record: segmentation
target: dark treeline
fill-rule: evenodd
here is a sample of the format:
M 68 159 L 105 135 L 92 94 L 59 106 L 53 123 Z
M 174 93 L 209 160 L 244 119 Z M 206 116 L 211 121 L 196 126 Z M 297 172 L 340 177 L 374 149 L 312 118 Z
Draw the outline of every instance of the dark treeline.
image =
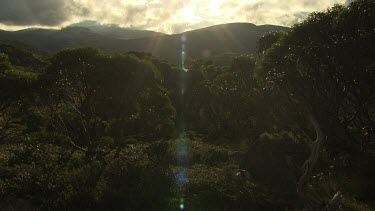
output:
M 348 6 L 335 6 L 323 12 L 312 13 L 305 21 L 294 26 L 288 31 L 269 32 L 258 38 L 256 55 L 235 57 L 229 65 L 217 66 L 213 62 L 202 59 L 188 60 L 186 66 L 187 72 L 158 59 L 147 53 L 135 52 L 110 54 L 94 48 L 80 48 L 63 50 L 48 58 L 37 57 L 26 49 L 21 49 L 8 45 L 0 45 L 0 210 L 177 210 L 182 196 L 187 210 L 375 210 L 375 49 L 375 0 L 356 0 Z M 188 165 L 180 166 L 176 160 L 178 140 L 182 138 L 188 140 Z M 187 186 L 183 192 L 176 182 L 176 173 L 182 169 L 187 172 Z

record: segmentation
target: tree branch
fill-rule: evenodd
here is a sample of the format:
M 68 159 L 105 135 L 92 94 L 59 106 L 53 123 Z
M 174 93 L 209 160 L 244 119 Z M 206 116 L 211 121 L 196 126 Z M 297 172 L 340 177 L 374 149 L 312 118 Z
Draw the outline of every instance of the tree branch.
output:
M 299 179 L 297 186 L 297 191 L 300 196 L 303 200 L 305 204 L 305 208 L 312 209 L 317 206 L 320 206 L 320 200 L 311 194 L 308 194 L 308 186 L 307 186 L 309 179 L 312 175 L 314 169 L 318 160 L 321 148 L 324 138 L 323 133 L 318 122 L 313 114 L 309 112 L 308 117 L 310 122 L 313 126 L 316 133 L 316 140 L 310 145 L 311 153 L 309 157 L 304 163 L 302 167 L 303 171 L 302 175 Z

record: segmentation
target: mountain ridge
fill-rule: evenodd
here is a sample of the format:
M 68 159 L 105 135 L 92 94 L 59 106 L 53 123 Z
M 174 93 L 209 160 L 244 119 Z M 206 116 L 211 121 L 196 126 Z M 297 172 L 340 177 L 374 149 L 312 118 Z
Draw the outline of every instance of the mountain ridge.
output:
M 88 20 L 86 21 L 82 21 L 78 23 L 72 24 L 64 28 L 77 27 L 82 27 L 87 28 L 96 33 L 113 38 L 118 39 L 126 40 L 133 39 L 148 37 L 160 36 L 165 35 L 164 33 L 148 30 L 139 29 L 130 27 L 122 27 L 116 24 L 101 24 L 95 21 L 92 21 Z
M 6 40 L 22 42 L 39 50 L 49 53 L 53 53 L 65 48 L 81 47 L 88 46 L 97 47 L 110 52 L 142 51 L 151 53 L 158 58 L 163 59 L 175 64 L 179 63 L 181 58 L 182 46 L 184 44 L 184 52 L 188 58 L 195 58 L 208 57 L 227 53 L 246 54 L 255 54 L 256 39 L 268 31 L 288 30 L 287 27 L 268 25 L 262 25 L 258 26 L 251 23 L 227 23 L 188 31 L 178 34 L 143 37 L 135 39 L 120 39 L 94 32 L 93 30 L 85 27 L 75 26 L 65 27 L 60 30 L 50 29 L 29 29 L 11 32 L 9 31 L 0 31 L 0 40 Z M 186 37 L 186 41 L 182 43 L 181 39 L 182 35 Z

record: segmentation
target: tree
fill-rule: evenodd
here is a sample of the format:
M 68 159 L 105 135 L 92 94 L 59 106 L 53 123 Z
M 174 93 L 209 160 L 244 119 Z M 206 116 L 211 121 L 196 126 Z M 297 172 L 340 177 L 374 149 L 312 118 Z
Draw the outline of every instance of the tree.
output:
M 283 36 L 288 32 L 282 31 L 269 31 L 271 32 L 267 32 L 263 35 L 257 39 L 256 51 L 258 55 L 261 55 L 265 53 L 267 49 L 268 49 L 275 43 Z
M 213 65 L 212 61 L 199 60 L 191 61 L 187 64 L 189 71 L 185 73 L 181 71 L 182 78 L 187 81 L 184 87 L 184 105 L 189 129 L 196 130 L 209 135 L 213 138 L 223 137 L 232 139 L 257 136 L 261 130 L 256 120 L 262 114 L 257 115 L 261 108 L 256 106 L 260 93 L 257 82 L 253 77 L 253 73 L 256 63 L 256 59 L 248 56 L 233 57 L 229 66 L 222 67 Z
M 130 137 L 149 138 L 162 138 L 171 135 L 173 131 L 175 111 L 162 85 L 162 76 L 158 69 L 148 59 L 140 59 L 132 54 L 124 54 L 108 55 L 94 48 L 69 49 L 58 53 L 51 60 L 51 64 L 42 80 L 46 82 L 43 86 L 46 102 L 50 109 L 52 128 L 68 135 L 72 138 L 71 144 L 77 148 L 90 153 L 96 150 L 102 137 L 111 136 L 117 144 Z
M 25 72 L 17 70 L 4 70 L 4 72 L 0 72 L 0 143 L 10 140 L 14 138 L 20 134 L 24 128 L 24 126 L 21 121 L 22 117 L 26 115 L 25 112 L 30 105 L 30 102 L 34 95 L 33 93 L 34 89 L 34 84 L 36 80 L 36 75 L 32 73 Z M 10 67 L 9 63 L 7 66 Z
M 76 148 L 85 151 L 92 151 L 94 146 L 94 141 L 98 138 L 99 134 L 103 129 L 97 128 L 100 120 L 95 118 L 94 102 L 97 95 L 96 88 L 92 85 L 95 78 L 95 72 L 98 65 L 104 59 L 105 55 L 97 49 L 91 48 L 85 48 L 81 49 L 69 49 L 58 53 L 51 58 L 51 64 L 48 68 L 47 73 L 41 77 L 41 92 L 45 103 L 49 109 L 50 121 L 50 125 L 52 130 L 58 131 L 71 137 L 72 139 L 71 144 Z
M 352 3 L 347 7 L 337 5 L 325 12 L 312 13 L 307 20 L 293 27 L 291 31 L 278 37 L 276 43 L 273 35 L 268 41 L 272 45 L 261 43 L 265 49 L 269 46 L 261 60 L 257 75 L 263 79 L 263 85 L 276 95 L 283 96 L 283 104 L 286 109 L 309 121 L 311 126 L 298 126 L 306 138 L 312 135 L 311 130 L 315 131 L 316 138 L 311 145 L 311 154 L 303 166 L 303 172 L 298 183 L 298 191 L 303 199 L 307 208 L 321 207 L 321 201 L 316 197 L 312 195 L 313 191 L 309 190 L 308 181 L 313 172 L 319 157 L 323 144 L 329 148 L 331 152 L 344 151 L 350 154 L 354 152 L 363 151 L 362 137 L 355 132 L 366 126 L 366 136 L 373 136 L 374 117 L 373 108 L 374 102 L 373 85 L 375 81 L 374 72 L 374 50 L 367 47 L 374 45 L 374 27 L 375 1 L 368 1 L 360 0 Z M 297 120 L 297 116 L 290 115 Z M 263 41 L 268 39 L 259 39 Z
M 7 55 L 2 53 L 0 53 L 0 71 L 8 70 L 12 69 L 11 64 Z

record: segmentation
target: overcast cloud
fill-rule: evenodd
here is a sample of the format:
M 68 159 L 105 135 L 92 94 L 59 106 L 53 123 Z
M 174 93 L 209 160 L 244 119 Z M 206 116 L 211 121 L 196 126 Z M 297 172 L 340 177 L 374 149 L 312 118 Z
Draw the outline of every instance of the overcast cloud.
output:
M 130 26 L 145 29 L 149 29 L 166 33 L 176 33 L 217 24 L 233 22 L 248 22 L 256 24 L 269 24 L 289 26 L 306 18 L 308 14 L 314 11 L 320 11 L 337 4 L 349 3 L 349 0 L 238 0 L 0 0 L 0 29 L 15 29 L 27 27 L 41 26 L 50 27 L 60 27 L 86 19 L 95 20 L 102 23 L 111 23 L 120 25 L 126 27 Z
M 70 20 L 73 16 L 86 16 L 89 14 L 89 10 L 72 0 L 0 0 L 0 22 L 6 25 L 27 26 L 34 25 L 53 26 L 57 26 L 65 22 Z

